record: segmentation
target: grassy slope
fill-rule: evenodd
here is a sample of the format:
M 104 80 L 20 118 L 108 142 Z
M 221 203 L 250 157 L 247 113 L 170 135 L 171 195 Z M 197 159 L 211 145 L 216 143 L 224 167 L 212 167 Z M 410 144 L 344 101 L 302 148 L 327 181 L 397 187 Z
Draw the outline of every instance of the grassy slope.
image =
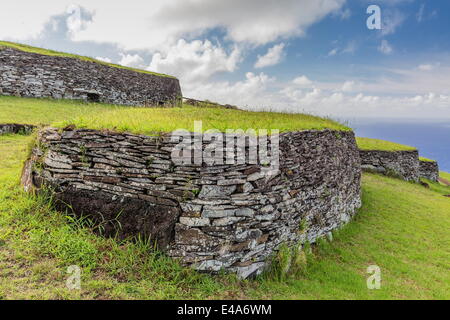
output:
M 158 132 L 168 132 L 182 128 L 192 131 L 196 120 L 203 120 L 203 130 L 214 129 L 224 131 L 228 129 L 279 129 L 283 131 L 310 129 L 327 129 L 350 130 L 349 128 L 330 120 L 303 114 L 288 114 L 264 112 L 252 112 L 239 110 L 215 108 L 198 108 L 187 106 L 180 108 L 138 108 L 97 104 L 89 104 L 73 101 L 8 97 L 0 96 L 0 123 L 12 122 L 34 124 L 50 124 L 61 127 L 71 124 L 75 124 L 79 127 L 95 129 L 112 129 L 147 134 Z
M 158 76 L 162 77 L 166 77 L 175 78 L 172 76 L 162 74 L 140 69 L 132 68 L 116 64 L 109 63 L 92 58 L 68 53 L 60 52 L 42 48 L 6 41 L 0 41 L 0 51 L 2 47 L 7 47 L 26 52 L 35 53 L 44 55 L 53 56 L 72 58 L 80 60 L 92 62 L 108 66 L 122 69 L 131 70 L 136 72 L 149 74 Z
M 450 181 L 450 174 L 442 171 L 440 173 L 441 178 L 443 178 Z
M 409 146 L 387 141 L 377 139 L 365 138 L 358 137 L 357 139 L 358 147 L 363 150 L 371 150 L 394 151 L 402 151 L 417 150 L 416 148 Z
M 5 136 L 0 139 L 0 298 L 81 298 L 85 299 L 100 298 L 154 299 L 261 298 L 315 299 L 334 298 L 338 299 L 369 298 L 450 299 L 450 233 L 450 199 L 443 197 L 443 193 L 450 193 L 450 188 L 440 186 L 436 191 L 426 189 L 418 185 L 377 175 L 365 174 L 363 181 L 363 196 L 364 206 L 354 221 L 336 235 L 333 243 L 323 243 L 313 256 L 309 255 L 307 267 L 302 271 L 279 280 L 269 277 L 240 283 L 231 276 L 211 277 L 183 269 L 164 257 L 148 253 L 145 243 L 120 243 L 95 236 L 87 230 L 80 228 L 61 214 L 51 211 L 45 199 L 24 195 L 17 185 L 18 177 L 30 137 Z M 65 288 L 65 267 L 75 264 L 85 267 L 81 291 L 70 291 Z M 373 264 L 380 266 L 382 273 L 382 290 L 368 290 L 366 286 L 366 267 Z

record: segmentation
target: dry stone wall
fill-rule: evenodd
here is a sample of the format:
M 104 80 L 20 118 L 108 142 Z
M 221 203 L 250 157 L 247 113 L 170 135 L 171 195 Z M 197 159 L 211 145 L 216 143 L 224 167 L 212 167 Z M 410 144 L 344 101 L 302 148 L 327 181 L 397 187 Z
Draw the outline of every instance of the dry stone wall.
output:
M 420 177 L 433 181 L 438 181 L 439 179 L 439 167 L 437 162 L 433 161 L 422 161 L 421 159 L 420 164 Z
M 24 124 L 0 124 L 0 135 L 7 134 L 31 134 L 32 132 L 36 127 L 32 125 Z
M 411 181 L 418 182 L 420 177 L 419 158 L 418 150 L 406 151 L 390 151 L 368 150 L 360 150 L 360 155 L 362 167 L 363 170 L 396 176 L 407 181 Z
M 70 129 L 62 130 L 48 128 L 40 131 L 31 159 L 25 165 L 22 182 L 28 190 L 48 185 L 54 190 L 57 206 L 61 209 L 71 208 L 75 214 L 89 216 L 102 226 L 105 235 L 117 234 L 123 238 L 139 234 L 152 237 L 167 254 L 186 265 L 201 271 L 216 272 L 222 269 L 236 272 L 242 279 L 260 273 L 267 265 L 273 252 L 283 243 L 313 242 L 349 221 L 360 206 L 361 164 L 353 133 L 327 130 L 284 133 L 279 136 L 279 171 L 266 170 L 266 164 L 252 164 L 247 160 L 240 164 L 207 165 L 203 164 L 180 165 L 171 160 L 175 144 L 169 134 L 149 136 L 103 131 Z M 202 149 L 209 145 L 202 141 Z
M 124 105 L 142 106 L 171 105 L 180 103 L 182 95 L 178 79 L 138 72 L 126 69 L 112 67 L 98 63 L 72 58 L 43 55 L 21 51 L 9 48 L 0 48 L 0 94 L 27 97 L 41 97 L 61 99 L 78 99 L 95 102 Z

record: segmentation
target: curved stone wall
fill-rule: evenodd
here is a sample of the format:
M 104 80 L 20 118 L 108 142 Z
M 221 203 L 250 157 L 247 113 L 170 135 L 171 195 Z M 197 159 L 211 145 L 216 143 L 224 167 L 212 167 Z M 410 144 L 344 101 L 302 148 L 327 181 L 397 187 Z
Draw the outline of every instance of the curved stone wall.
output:
M 409 151 L 390 151 L 368 150 L 360 150 L 360 154 L 362 169 L 364 170 L 381 173 L 389 175 L 395 175 L 407 181 L 419 181 L 420 174 L 419 167 L 419 155 L 417 150 Z
M 140 106 L 171 105 L 180 103 L 182 95 L 178 79 L 138 72 L 126 69 L 112 67 L 98 63 L 72 58 L 43 55 L 7 48 L 0 48 L 0 94 L 27 97 L 44 97 L 60 99 L 80 99 L 93 102 L 99 102 L 113 104 Z
M 46 183 L 54 188 L 57 206 L 61 209 L 71 208 L 76 215 L 88 215 L 101 225 L 105 235 L 118 234 L 121 238 L 141 234 L 157 241 L 160 248 L 183 264 L 202 271 L 214 272 L 224 269 L 236 272 L 243 278 L 260 273 L 268 263 L 270 255 L 283 243 L 311 242 L 348 222 L 361 204 L 360 194 L 361 166 L 358 151 L 353 133 L 327 130 L 284 133 L 279 136 L 279 170 L 267 170 L 266 164 L 254 164 L 248 159 L 239 164 L 208 165 L 204 163 L 185 165 L 172 161 L 172 153 L 176 144 L 169 135 L 149 136 L 90 130 L 60 130 L 48 128 L 41 131 L 31 159 L 25 165 L 22 182 L 27 189 L 40 187 Z M 206 150 L 208 144 L 203 140 L 201 149 Z M 270 149 L 275 143 L 270 136 Z
M 433 161 L 424 161 L 420 160 L 420 177 L 425 178 L 429 180 L 437 182 L 439 179 L 439 167 L 437 162 Z

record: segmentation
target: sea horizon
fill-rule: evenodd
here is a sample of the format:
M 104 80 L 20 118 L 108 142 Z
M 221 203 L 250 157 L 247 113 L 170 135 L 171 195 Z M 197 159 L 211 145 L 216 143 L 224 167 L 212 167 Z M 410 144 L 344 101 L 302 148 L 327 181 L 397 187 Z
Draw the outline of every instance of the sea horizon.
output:
M 420 156 L 438 161 L 439 169 L 442 171 L 450 172 L 450 122 L 446 120 L 395 119 L 389 119 L 383 118 L 375 119 L 361 118 L 348 121 L 349 126 L 353 128 L 357 136 L 385 140 L 416 147 L 419 151 Z

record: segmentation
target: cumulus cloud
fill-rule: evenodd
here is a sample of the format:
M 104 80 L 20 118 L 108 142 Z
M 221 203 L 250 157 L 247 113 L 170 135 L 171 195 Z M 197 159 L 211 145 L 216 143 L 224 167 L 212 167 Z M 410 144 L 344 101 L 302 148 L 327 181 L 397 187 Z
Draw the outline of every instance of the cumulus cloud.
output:
M 353 81 L 345 81 L 341 88 L 342 91 L 344 92 L 348 92 L 353 91 L 355 86 L 355 82 Z
M 82 7 L 78 5 L 71 4 L 67 7 L 66 12 L 67 16 L 66 23 L 68 31 L 71 35 L 87 28 L 90 23 L 92 23 L 92 16 L 93 14 Z
M 297 77 L 292 81 L 293 84 L 298 86 L 301 87 L 308 87 L 312 85 L 312 81 L 307 77 L 304 75 Z
M 303 35 L 309 27 L 329 14 L 341 8 L 346 0 L 285 0 L 282 5 L 276 0 L 242 0 L 198 0 L 194 1 L 176 0 L 159 0 L 145 1 L 141 0 L 117 1 L 112 5 L 110 1 L 100 0 L 77 0 L 79 7 L 92 14 L 91 21 L 72 17 L 69 23 L 74 41 L 91 41 L 117 43 L 125 49 L 147 49 L 158 50 L 167 44 L 171 45 L 181 38 L 192 38 L 213 29 L 220 29 L 225 32 L 226 38 L 234 42 L 243 42 L 258 45 L 267 44 L 281 38 Z M 0 37 L 4 38 L 25 39 L 37 36 L 51 16 L 64 13 L 71 4 L 72 0 L 44 1 L 17 0 L 3 3 L 0 15 Z
M 124 66 L 138 68 L 142 67 L 144 64 L 144 59 L 140 56 L 137 54 L 127 54 L 121 53 L 121 59 L 119 62 L 119 64 Z
M 262 68 L 275 65 L 279 63 L 282 59 L 284 55 L 284 50 L 285 46 L 284 42 L 276 45 L 271 48 L 269 48 L 266 54 L 262 56 L 258 55 L 258 57 L 257 61 L 254 66 L 256 68 Z
M 271 93 L 270 85 L 275 83 L 276 79 L 270 77 L 264 73 L 255 74 L 251 72 L 247 72 L 244 80 L 238 81 L 233 83 L 228 81 L 209 82 L 199 86 L 194 84 L 186 83 L 183 88 L 187 93 L 187 96 L 200 99 L 208 99 L 215 101 L 237 105 L 251 109 L 260 109 L 266 107 L 276 107 L 272 102 L 277 100 L 277 97 Z
M 450 81 L 450 67 L 441 67 L 440 70 L 431 71 L 422 76 L 423 71 L 414 68 L 390 70 L 391 77 L 383 77 L 364 81 L 351 79 L 338 82 L 311 81 L 306 75 L 299 76 L 288 82 L 283 83 L 263 73 L 259 74 L 247 73 L 246 79 L 235 83 L 225 82 L 210 82 L 204 86 L 194 86 L 185 90 L 189 96 L 212 100 L 239 105 L 251 110 L 274 110 L 288 112 L 305 112 L 322 116 L 330 116 L 340 118 L 375 117 L 400 117 L 421 118 L 436 119 L 441 118 L 450 120 L 450 89 L 448 85 Z
M 148 69 L 153 71 L 165 73 L 177 76 L 184 82 L 193 82 L 197 83 L 208 79 L 215 74 L 221 72 L 232 72 L 236 70 L 238 64 L 241 60 L 241 52 L 236 46 L 228 53 L 219 45 L 215 45 L 208 40 L 203 41 L 197 40 L 189 42 L 181 38 L 175 45 L 171 47 L 165 52 L 158 52 L 153 55 L 152 60 Z

